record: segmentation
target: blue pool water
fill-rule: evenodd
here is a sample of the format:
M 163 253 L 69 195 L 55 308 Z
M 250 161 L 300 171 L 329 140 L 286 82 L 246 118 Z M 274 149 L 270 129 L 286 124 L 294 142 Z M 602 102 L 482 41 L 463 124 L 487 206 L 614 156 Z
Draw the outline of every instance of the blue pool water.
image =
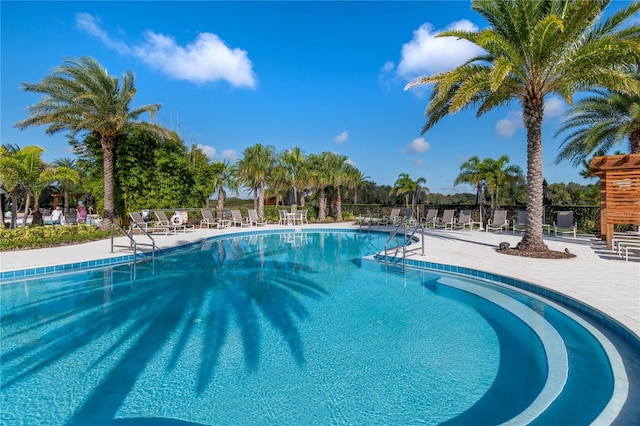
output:
M 161 419 L 174 419 L 191 424 L 498 424 L 520 416 L 538 424 L 589 424 L 606 408 L 615 384 L 605 350 L 583 327 L 537 299 L 480 281 L 431 271 L 390 272 L 378 262 L 361 258 L 383 249 L 387 234 L 346 232 L 324 233 L 254 234 L 215 240 L 199 247 L 137 265 L 135 272 L 128 265 L 5 284 L 2 288 L 1 424 L 164 424 Z

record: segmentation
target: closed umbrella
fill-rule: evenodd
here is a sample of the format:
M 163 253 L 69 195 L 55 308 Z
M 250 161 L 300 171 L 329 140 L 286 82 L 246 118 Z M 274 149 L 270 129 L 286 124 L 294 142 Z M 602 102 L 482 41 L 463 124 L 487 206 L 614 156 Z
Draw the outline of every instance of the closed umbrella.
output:
M 549 196 L 548 185 L 546 179 L 543 179 L 543 183 L 542 185 L 543 187 L 543 223 L 547 222 L 546 221 L 546 207 L 544 207 L 545 206 L 547 206 L 551 204 L 551 200 Z
M 483 221 L 482 217 L 483 211 L 483 207 L 486 202 L 486 199 L 485 199 L 483 187 L 481 182 L 480 181 L 477 185 L 477 190 L 475 200 L 475 204 L 479 207 L 480 215 L 480 229 L 483 229 Z

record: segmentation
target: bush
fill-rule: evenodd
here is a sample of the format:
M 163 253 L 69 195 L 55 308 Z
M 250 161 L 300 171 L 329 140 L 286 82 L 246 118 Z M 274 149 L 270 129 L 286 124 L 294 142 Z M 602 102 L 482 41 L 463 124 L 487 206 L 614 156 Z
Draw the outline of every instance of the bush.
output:
M 81 224 L 82 225 L 64 226 L 42 226 L 34 225 L 27 227 L 20 227 L 12 230 L 0 228 L 0 251 L 47 247 L 71 243 L 75 243 L 106 238 L 111 235 L 109 231 L 102 231 L 94 227 Z

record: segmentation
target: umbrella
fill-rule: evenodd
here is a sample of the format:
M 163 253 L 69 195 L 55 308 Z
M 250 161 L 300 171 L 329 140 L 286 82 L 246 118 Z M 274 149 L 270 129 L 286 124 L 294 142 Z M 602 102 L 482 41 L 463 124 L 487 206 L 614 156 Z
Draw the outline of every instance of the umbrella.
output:
M 477 187 L 477 191 L 475 199 L 475 203 L 478 207 L 479 205 L 480 217 L 481 228 L 482 230 L 483 218 L 482 220 L 483 207 L 486 202 L 485 198 L 484 193 L 483 187 L 481 182 L 478 182 Z
M 548 185 L 546 179 L 543 179 L 543 185 L 542 183 L 543 188 L 543 223 L 547 222 L 546 221 L 546 209 L 544 206 L 547 206 L 551 204 L 551 200 L 549 196 Z

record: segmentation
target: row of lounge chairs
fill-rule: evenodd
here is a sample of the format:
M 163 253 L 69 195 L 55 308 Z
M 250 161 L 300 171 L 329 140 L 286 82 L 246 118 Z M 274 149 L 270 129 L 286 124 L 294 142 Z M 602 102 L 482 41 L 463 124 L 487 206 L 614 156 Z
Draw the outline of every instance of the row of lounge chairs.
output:
M 493 231 L 508 231 L 510 226 L 507 216 L 507 210 L 496 209 L 493 213 L 493 217 L 488 219 L 486 226 L 481 222 L 475 221 L 472 219 L 470 210 L 464 210 L 460 211 L 458 217 L 455 217 L 455 210 L 451 209 L 444 210 L 443 215 L 439 218 L 437 209 L 428 209 L 426 216 L 420 220 L 427 226 L 431 225 L 433 228 L 456 229 L 466 229 L 473 230 L 474 225 L 478 225 L 478 230 Z M 553 225 L 555 236 L 569 234 L 576 238 L 577 228 L 573 215 L 573 211 L 558 211 L 556 220 Z M 525 230 L 528 216 L 527 212 L 522 210 L 517 212 L 517 218 L 513 219 L 512 224 L 513 233 Z M 550 233 L 551 224 L 543 224 L 543 229 Z

